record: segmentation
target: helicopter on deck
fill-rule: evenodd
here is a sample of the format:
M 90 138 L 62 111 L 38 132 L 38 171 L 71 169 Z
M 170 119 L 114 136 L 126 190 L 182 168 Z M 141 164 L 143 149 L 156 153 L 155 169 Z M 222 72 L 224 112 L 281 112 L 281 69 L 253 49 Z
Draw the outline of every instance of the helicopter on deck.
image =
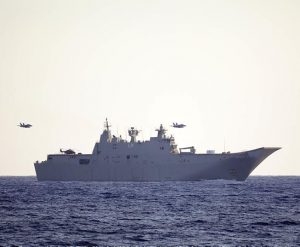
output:
M 68 155 L 72 155 L 76 154 L 75 151 L 74 151 L 71 149 L 64 150 L 60 149 L 60 152 Z

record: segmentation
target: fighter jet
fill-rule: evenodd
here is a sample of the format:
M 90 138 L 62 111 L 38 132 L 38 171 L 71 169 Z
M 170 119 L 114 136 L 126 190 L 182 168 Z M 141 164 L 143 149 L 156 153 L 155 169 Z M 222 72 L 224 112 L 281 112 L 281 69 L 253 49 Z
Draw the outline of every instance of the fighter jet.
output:
M 171 125 L 171 127 L 176 128 L 183 128 L 187 126 L 183 124 L 173 123 L 173 125 Z
M 22 128 L 30 128 L 33 126 L 30 124 L 20 123 L 18 126 Z
M 76 154 L 75 151 L 74 151 L 71 149 L 64 150 L 60 149 L 60 152 L 66 154 L 70 155 L 75 154 Z

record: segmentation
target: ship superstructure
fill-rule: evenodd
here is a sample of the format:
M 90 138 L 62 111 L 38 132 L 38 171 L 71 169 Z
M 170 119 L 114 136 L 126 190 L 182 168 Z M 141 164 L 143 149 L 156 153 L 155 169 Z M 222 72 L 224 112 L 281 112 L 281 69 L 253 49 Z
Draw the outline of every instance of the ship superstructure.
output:
M 248 151 L 236 153 L 215 153 L 211 150 L 206 153 L 197 154 L 194 146 L 178 149 L 174 137 L 166 135 L 166 129 L 161 125 L 157 130 L 157 136 L 145 141 L 138 141 L 137 137 L 140 131 L 132 127 L 127 131 L 131 141 L 124 140 L 121 136 L 118 137 L 111 134 L 110 126 L 106 120 L 104 129 L 99 141 L 95 145 L 92 154 L 49 154 L 46 161 L 38 162 L 34 164 L 36 172 L 37 178 L 40 181 L 50 180 L 55 181 L 194 181 L 206 179 L 218 179 L 245 180 L 256 167 L 267 157 L 280 148 L 260 148 Z

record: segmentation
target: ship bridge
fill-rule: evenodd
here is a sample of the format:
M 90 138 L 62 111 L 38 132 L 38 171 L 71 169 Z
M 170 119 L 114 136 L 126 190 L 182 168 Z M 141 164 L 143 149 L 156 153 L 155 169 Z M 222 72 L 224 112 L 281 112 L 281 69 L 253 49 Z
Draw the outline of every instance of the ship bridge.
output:
M 152 150 L 158 150 L 163 151 L 167 153 L 171 153 L 175 154 L 179 153 L 174 137 L 172 135 L 169 137 L 166 135 L 167 129 L 164 128 L 162 124 L 160 124 L 160 127 L 156 129 L 157 133 L 157 137 L 150 137 L 150 140 L 142 141 L 137 141 L 137 138 L 140 131 L 133 127 L 128 130 L 128 134 L 130 137 L 130 141 L 123 140 L 121 137 L 117 137 L 111 134 L 111 129 L 110 131 L 111 124 L 110 126 L 107 119 L 105 120 L 103 132 L 100 137 L 100 141 L 96 143 L 93 152 L 94 153 L 100 154 L 102 149 L 108 149 L 112 148 L 112 150 L 123 150 L 124 152 L 129 148 L 138 148 L 142 152 L 143 148 L 145 150 L 151 149 Z M 135 147 L 135 143 L 139 144 L 139 147 Z

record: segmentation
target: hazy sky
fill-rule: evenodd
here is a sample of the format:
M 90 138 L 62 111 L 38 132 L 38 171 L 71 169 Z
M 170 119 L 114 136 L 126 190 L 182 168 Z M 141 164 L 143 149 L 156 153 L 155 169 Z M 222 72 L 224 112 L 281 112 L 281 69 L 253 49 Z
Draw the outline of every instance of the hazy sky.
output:
M 188 128 L 176 130 L 169 128 L 169 133 L 174 134 L 179 147 L 194 145 L 199 153 L 211 148 L 222 153 L 225 139 L 225 149 L 234 152 L 266 146 L 279 146 L 283 148 L 268 158 L 254 171 L 253 175 L 300 175 L 299 153 L 300 143 L 300 1 L 265 1 L 261 0 L 237 1 L 224 0 L 166 1 L 124 1 L 26 0 L 0 0 L 0 152 L 1 156 L 0 175 L 35 175 L 33 164 L 36 160 L 45 160 L 48 153 L 56 153 L 61 148 L 73 148 L 84 153 L 91 152 L 103 129 L 103 121 L 108 117 L 114 133 L 125 136 L 128 127 L 133 126 L 143 130 L 140 137 L 146 139 L 156 134 L 154 130 L 161 123 L 168 126 L 174 121 L 187 124 Z M 32 129 L 22 129 L 16 126 L 20 121 L 34 124 Z

